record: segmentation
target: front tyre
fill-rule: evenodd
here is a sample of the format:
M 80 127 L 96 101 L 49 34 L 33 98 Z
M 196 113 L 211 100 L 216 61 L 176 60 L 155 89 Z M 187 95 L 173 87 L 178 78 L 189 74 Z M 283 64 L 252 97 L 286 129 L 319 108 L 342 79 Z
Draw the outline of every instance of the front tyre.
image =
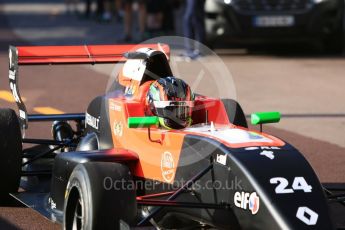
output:
M 6 203 L 9 199 L 9 193 L 13 193 L 18 191 L 19 186 L 20 182 L 21 171 L 22 157 L 22 141 L 20 127 L 17 115 L 13 110 L 9 109 L 0 109 L 0 176 L 1 180 L 0 193 L 0 203 L 2 204 Z
M 64 219 L 63 224 L 65 230 L 84 229 L 120 229 L 120 220 L 130 225 L 135 219 L 137 213 L 136 198 L 136 194 L 132 178 L 129 169 L 124 165 L 118 163 L 102 162 L 89 162 L 91 163 L 80 164 L 76 166 L 71 175 L 66 190 L 66 198 L 64 208 Z

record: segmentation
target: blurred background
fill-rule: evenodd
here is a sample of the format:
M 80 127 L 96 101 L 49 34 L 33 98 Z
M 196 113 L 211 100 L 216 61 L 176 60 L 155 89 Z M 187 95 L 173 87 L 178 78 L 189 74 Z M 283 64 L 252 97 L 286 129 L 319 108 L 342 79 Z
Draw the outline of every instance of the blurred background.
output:
M 0 106 L 16 108 L 8 87 L 8 45 L 69 45 L 138 43 L 154 37 L 170 35 L 186 36 L 197 40 L 212 48 L 225 64 L 231 73 L 236 89 L 237 99 L 247 115 L 259 111 L 281 111 L 283 120 L 278 124 L 265 126 L 263 130 L 289 142 L 300 150 L 310 162 L 323 183 L 339 184 L 345 187 L 345 101 L 344 16 L 344 0 L 150 0 L 0 0 Z M 83 66 L 30 66 L 20 68 L 20 90 L 30 113 L 44 113 L 81 112 L 85 110 L 90 100 L 105 91 L 112 68 Z M 59 229 L 59 226 L 52 224 L 32 211 L 22 207 L 0 207 L 0 229 Z M 186 44 L 185 50 L 181 50 L 181 55 L 187 61 L 196 61 L 203 58 L 203 53 L 196 48 L 191 48 Z M 43 137 L 50 134 L 50 125 L 43 127 L 31 125 L 27 135 Z M 339 226 L 345 226 L 344 218 L 338 218 L 337 222 Z M 183 78 L 193 79 L 193 76 L 176 76 Z M 335 213 L 339 211 L 336 206 Z
M 137 43 L 155 37 L 163 35 L 172 35 L 185 36 L 200 39 L 211 48 L 246 48 L 250 50 L 264 44 L 263 49 L 274 47 L 273 51 L 280 47 L 289 47 L 288 51 L 291 51 L 291 46 L 295 48 L 294 52 L 306 51 L 321 54 L 341 54 L 344 46 L 344 0 L 198 0 L 58 0 L 1 0 L 1 20 L 14 29 L 14 34 L 32 43 L 43 44 L 82 44 Z M 1 42 L 5 42 L 7 38 L 2 35 Z M 201 33 L 198 27 L 203 27 L 205 31 Z

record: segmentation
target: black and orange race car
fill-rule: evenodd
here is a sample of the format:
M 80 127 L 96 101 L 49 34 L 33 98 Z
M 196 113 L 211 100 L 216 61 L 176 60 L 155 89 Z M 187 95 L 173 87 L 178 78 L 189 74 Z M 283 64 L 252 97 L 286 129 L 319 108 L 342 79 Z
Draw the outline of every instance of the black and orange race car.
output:
M 193 228 L 240 229 L 332 229 L 333 225 L 328 208 L 328 198 L 334 200 L 338 197 L 321 185 L 314 171 L 300 152 L 292 146 L 280 139 L 265 133 L 248 129 L 246 118 L 239 104 L 233 100 L 195 95 L 191 126 L 177 130 L 160 128 L 157 116 L 147 116 L 145 112 L 145 100 L 149 86 L 154 80 L 173 75 L 169 63 L 170 46 L 162 44 L 136 45 L 40 47 L 9 47 L 9 73 L 10 87 L 19 109 L 19 116 L 11 109 L 0 109 L 0 172 L 3 180 L 0 190 L 2 202 L 9 194 L 51 220 L 62 224 L 64 229 L 127 229 L 143 227 L 165 229 Z M 86 113 L 55 115 L 28 114 L 18 89 L 19 65 L 116 63 L 125 62 L 111 91 L 94 99 L 89 105 Z M 30 122 L 53 122 L 51 139 L 34 139 L 23 136 Z M 252 113 L 252 123 L 261 125 L 265 123 L 278 122 L 280 118 L 279 112 Z M 22 150 L 28 144 L 34 145 Z

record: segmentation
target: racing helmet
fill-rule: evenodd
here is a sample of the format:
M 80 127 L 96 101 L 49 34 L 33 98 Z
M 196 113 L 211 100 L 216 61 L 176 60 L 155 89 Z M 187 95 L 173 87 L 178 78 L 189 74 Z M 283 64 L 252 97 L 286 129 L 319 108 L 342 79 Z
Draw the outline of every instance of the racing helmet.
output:
M 172 76 L 168 76 L 170 77 L 161 78 L 153 82 L 150 86 L 147 95 L 147 102 L 148 108 L 151 113 L 159 118 L 160 125 L 168 129 L 181 129 L 186 127 L 190 125 L 191 121 L 192 109 L 194 105 L 194 95 L 191 90 L 188 84 L 182 80 Z

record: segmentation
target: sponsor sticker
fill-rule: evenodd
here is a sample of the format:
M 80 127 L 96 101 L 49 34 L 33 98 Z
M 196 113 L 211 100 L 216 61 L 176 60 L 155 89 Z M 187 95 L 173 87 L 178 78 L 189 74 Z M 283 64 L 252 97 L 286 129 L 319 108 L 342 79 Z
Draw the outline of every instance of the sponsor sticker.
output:
M 85 116 L 86 124 L 92 127 L 93 128 L 98 130 L 99 128 L 99 118 L 96 118 L 91 115 L 87 113 L 86 114 L 86 118 Z
M 254 146 L 252 147 L 247 147 L 244 149 L 248 151 L 255 150 L 260 150 L 258 149 L 265 150 L 278 150 L 282 148 L 275 146 L 262 146 L 258 147 Z
M 10 82 L 10 88 L 14 98 L 17 103 L 21 103 L 21 101 L 18 93 L 16 84 L 14 82 Z
M 13 58 L 12 49 L 9 49 L 9 67 L 12 68 L 13 68 Z
M 122 110 L 122 109 L 121 105 L 118 104 L 112 101 L 111 101 L 109 105 L 110 109 L 111 110 L 119 112 L 123 111 Z
M 265 150 L 261 152 L 260 155 L 265 156 L 270 159 L 272 160 L 276 157 L 275 156 L 273 151 L 269 151 Z
M 137 88 L 138 88 L 133 82 L 130 86 L 126 87 L 125 91 L 125 95 L 127 96 L 131 96 L 135 94 L 137 92 Z
M 263 138 L 263 136 L 257 133 L 253 132 L 249 131 L 251 132 L 248 132 L 249 138 L 252 140 L 259 140 Z
M 257 147 L 259 146 L 255 146 L 251 147 L 246 147 L 245 149 L 246 151 L 259 150 L 264 150 L 260 152 L 260 155 L 264 156 L 270 159 L 271 160 L 273 160 L 275 157 L 274 152 L 271 150 L 280 150 L 280 147 L 274 146 L 270 147 L 272 146 L 263 146 Z
M 118 121 L 115 121 L 114 124 L 114 132 L 115 136 L 120 136 L 120 138 L 123 134 L 123 126 L 122 122 Z
M 19 114 L 20 118 L 25 119 L 26 119 L 26 112 L 22 110 L 19 110 Z
M 271 146 L 261 146 L 261 149 L 264 150 L 278 150 L 281 148 L 276 146 L 269 147 Z
M 217 153 L 216 160 L 217 162 L 223 165 L 226 165 L 227 158 L 226 155 L 218 154 Z
M 234 202 L 235 206 L 242 209 L 251 211 L 252 215 L 256 215 L 259 210 L 260 204 L 260 200 L 259 196 L 257 196 L 256 192 L 248 193 L 249 192 L 245 192 L 241 191 L 243 192 L 236 192 L 234 195 Z
M 307 225 L 312 226 L 312 225 L 316 225 L 319 216 L 316 212 L 305 206 L 303 206 L 298 208 L 296 215 L 297 218 Z
M 14 82 L 16 78 L 16 71 L 15 70 L 11 71 L 13 70 L 9 70 L 9 79 L 13 80 Z
M 161 168 L 162 176 L 165 181 L 169 183 L 174 179 L 175 171 L 175 165 L 173 157 L 171 153 L 169 152 L 165 152 L 162 154 L 161 163 Z

